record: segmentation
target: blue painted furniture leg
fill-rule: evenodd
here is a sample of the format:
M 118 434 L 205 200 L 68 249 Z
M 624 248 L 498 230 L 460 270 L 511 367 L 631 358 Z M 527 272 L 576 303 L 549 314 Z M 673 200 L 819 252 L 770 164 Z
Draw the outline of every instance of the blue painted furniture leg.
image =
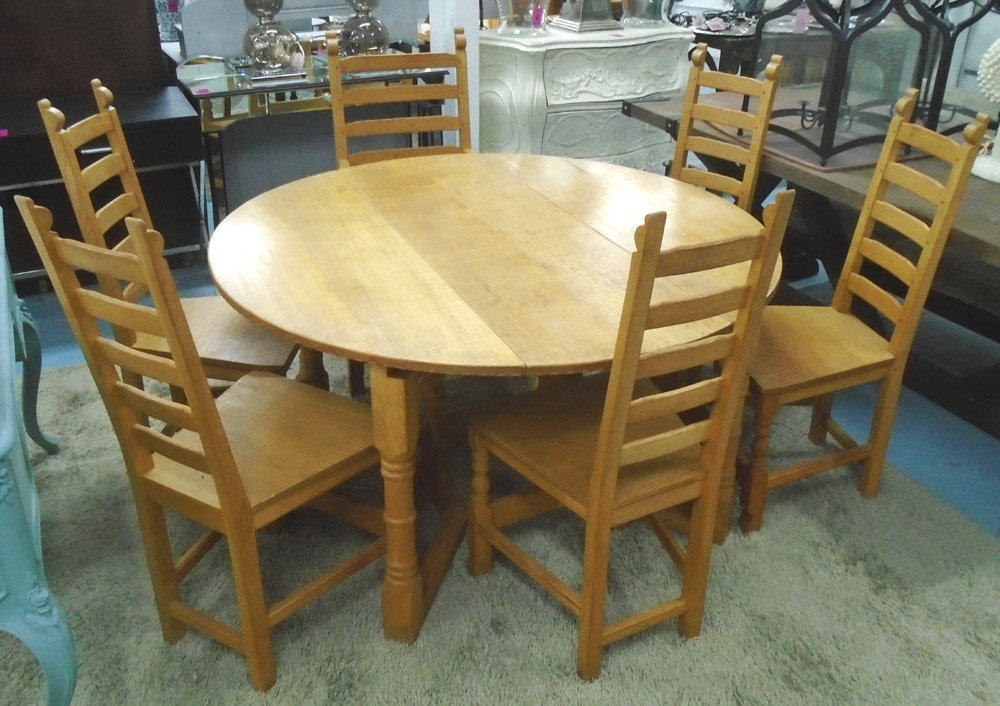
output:
M 22 306 L 21 311 L 21 337 L 15 336 L 15 360 L 23 361 L 22 386 L 22 404 L 24 423 L 28 436 L 48 453 L 53 454 L 58 451 L 58 442 L 42 432 L 39 426 L 37 416 L 37 401 L 41 370 L 41 346 L 37 330 L 32 319 Z
M 76 666 L 73 641 L 64 612 L 49 592 L 41 562 L 36 553 L 36 543 L 21 500 L 21 493 L 15 481 L 15 472 L 10 458 L 0 459 L 0 525 L 2 537 L 0 544 L 0 629 L 12 634 L 23 642 L 40 662 L 46 677 L 49 706 L 69 704 L 75 684 Z M 28 492 L 30 497 L 34 494 L 33 486 Z
M 22 311 L 8 275 L 6 286 L 0 286 L 0 311 L 6 320 L 0 323 L 0 629 L 20 639 L 39 660 L 46 677 L 49 706 L 65 706 L 71 700 L 76 680 L 76 663 L 73 641 L 64 612 L 49 591 L 42 564 L 39 500 L 29 459 L 21 415 L 17 413 L 14 378 L 15 340 L 25 354 L 38 349 L 38 340 L 33 325 L 22 327 Z M 31 394 L 32 412 L 37 390 L 40 355 L 25 355 L 35 361 L 33 370 L 35 385 Z M 0 259 L 4 270 L 9 274 L 0 213 Z M 29 378 L 30 363 L 25 361 L 25 380 Z M 0 680 L 4 667 L 0 663 Z M 26 339 L 21 331 L 29 331 Z

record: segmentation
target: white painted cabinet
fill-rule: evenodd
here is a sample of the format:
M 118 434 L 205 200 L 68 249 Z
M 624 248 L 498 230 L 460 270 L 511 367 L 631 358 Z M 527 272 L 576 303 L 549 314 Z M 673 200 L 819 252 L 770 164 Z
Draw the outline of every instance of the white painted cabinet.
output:
M 685 86 L 689 68 L 687 54 L 693 34 L 688 30 L 671 25 L 655 28 L 635 28 L 579 33 L 550 28 L 544 36 L 511 36 L 488 30 L 480 32 L 480 149 L 485 152 L 518 152 L 587 158 L 658 171 L 673 152 L 673 144 L 664 132 L 621 114 L 621 100 L 665 97 L 678 92 Z

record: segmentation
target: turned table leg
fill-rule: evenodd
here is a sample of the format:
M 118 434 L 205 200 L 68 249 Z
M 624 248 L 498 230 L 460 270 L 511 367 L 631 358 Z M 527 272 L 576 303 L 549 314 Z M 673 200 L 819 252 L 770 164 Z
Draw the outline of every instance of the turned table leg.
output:
M 414 480 L 418 422 L 417 373 L 370 365 L 370 381 L 373 413 L 374 443 L 381 456 L 381 471 L 384 483 L 386 536 L 385 575 L 382 594 L 383 622 L 384 633 L 387 638 L 408 643 L 415 641 L 424 618 L 424 594 L 423 581 L 418 569 L 416 542 Z

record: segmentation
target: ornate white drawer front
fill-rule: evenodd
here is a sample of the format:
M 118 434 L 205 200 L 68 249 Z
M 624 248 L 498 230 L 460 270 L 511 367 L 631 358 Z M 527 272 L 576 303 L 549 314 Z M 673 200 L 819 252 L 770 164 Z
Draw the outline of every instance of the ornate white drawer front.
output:
M 549 106 L 574 103 L 635 99 L 680 88 L 687 75 L 686 51 L 689 44 L 684 40 L 664 39 L 649 43 L 622 47 L 588 47 L 552 50 L 545 53 L 543 71 L 546 98 Z
M 542 153 L 561 156 L 591 158 L 609 157 L 638 150 L 662 146 L 668 155 L 673 147 L 667 147 L 670 141 L 666 133 L 651 126 L 623 115 L 620 110 L 610 106 L 597 109 L 580 109 L 549 112 L 546 119 L 542 139 Z

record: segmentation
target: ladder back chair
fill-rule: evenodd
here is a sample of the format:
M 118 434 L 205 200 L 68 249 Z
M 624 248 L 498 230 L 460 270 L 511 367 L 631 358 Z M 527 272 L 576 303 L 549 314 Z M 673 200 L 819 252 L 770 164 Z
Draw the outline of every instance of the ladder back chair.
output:
M 896 103 L 896 114 L 891 122 L 830 307 L 768 306 L 764 313 L 759 346 L 752 363 L 749 393 L 756 415 L 749 458 L 740 458 L 738 473 L 742 499 L 741 528 L 746 532 L 760 529 L 767 490 L 833 468 L 861 461 L 860 492 L 865 498 L 874 496 L 878 489 L 906 361 L 923 307 L 988 121 L 983 114 L 965 128 L 959 142 L 910 122 L 919 95 L 914 88 Z M 815 443 L 824 444 L 828 433 L 843 450 L 780 470 L 768 470 L 769 437 L 774 416 L 781 405 L 799 403 L 813 406 L 809 439 Z M 833 392 L 877 380 L 879 389 L 867 443 L 858 444 L 830 417 Z M 929 159 L 941 160 L 949 167 L 947 177 L 941 182 L 898 160 L 905 150 L 916 150 Z M 875 308 L 892 328 L 888 340 L 850 312 L 856 297 Z M 927 222 L 893 203 L 904 191 L 921 198 L 934 207 L 933 217 Z
M 577 672 L 587 681 L 599 677 L 601 647 L 676 616 L 681 634 L 691 637 L 700 632 L 720 477 L 724 469 L 733 425 L 738 422 L 750 354 L 793 197 L 788 191 L 768 211 L 769 225 L 758 234 L 661 251 L 665 213 L 649 214 L 635 233 L 637 251 L 633 254 L 610 377 L 596 376 L 565 380 L 469 415 L 473 474 L 468 533 L 470 573 L 477 575 L 491 570 L 494 547 L 546 588 L 579 619 Z M 645 517 L 683 577 L 680 596 L 612 624 L 604 623 L 611 529 Z M 504 526 L 564 506 L 585 521 L 582 591 L 576 591 L 551 573 L 500 531 Z M 678 276 L 695 276 L 711 282 L 711 269 L 748 262 L 746 282 L 735 287 L 706 286 L 704 294 L 651 304 L 655 281 Z M 641 352 L 645 331 L 706 319 L 737 311 L 734 325 L 723 332 L 686 345 Z M 489 470 L 491 454 L 504 461 L 535 486 L 534 490 L 491 500 Z M 661 392 L 649 379 L 716 362 L 710 377 Z M 687 502 L 692 504 L 687 547 L 683 548 L 660 513 Z M 708 408 L 708 415 L 686 424 L 681 418 L 686 411 Z
M 454 29 L 455 53 L 394 53 L 341 57 L 336 34 L 327 34 L 330 92 L 336 157 L 340 168 L 399 158 L 471 151 L 466 40 L 463 27 Z M 456 83 L 378 82 L 344 86 L 342 81 L 344 74 L 368 74 L 421 69 L 449 69 L 455 72 Z M 420 103 L 439 103 L 452 100 L 457 103 L 457 115 L 435 115 L 413 115 L 414 105 Z M 414 136 L 435 133 L 456 133 L 458 146 L 413 144 Z M 375 149 L 369 140 L 368 149 L 350 152 L 351 146 L 358 147 L 361 140 L 373 138 L 395 137 L 405 142 L 406 146 Z M 359 362 L 349 361 L 349 374 L 351 394 L 358 394 L 364 390 L 364 368 Z M 354 114 L 359 110 L 386 110 L 394 107 L 401 108 L 407 116 L 378 117 L 377 113 Z M 311 367 L 319 367 L 318 363 L 311 361 Z
M 135 217 L 151 224 L 149 213 L 113 101 L 112 92 L 95 79 L 91 83 L 98 113 L 67 127 L 65 116 L 46 99 L 38 101 L 39 110 L 70 199 L 84 242 L 97 247 L 112 247 L 117 252 L 129 252 L 131 248 L 124 224 L 126 217 Z M 207 375 L 214 379 L 234 381 L 250 370 L 262 370 L 279 374 L 287 372 L 297 346 L 252 323 L 233 309 L 219 296 L 185 298 L 181 300 Z M 114 278 L 102 276 L 99 281 L 102 291 L 107 295 L 136 302 L 147 292 L 138 284 L 123 290 Z M 165 340 L 139 331 L 131 338 L 121 338 L 119 342 L 151 353 L 168 354 Z M 85 167 L 80 161 L 92 150 L 104 155 Z
M 327 45 L 332 114 L 336 155 L 340 168 L 395 158 L 471 151 L 471 131 L 470 127 L 466 43 L 464 28 L 455 28 L 455 53 L 394 53 L 340 57 L 336 34 L 327 34 Z M 456 83 L 378 82 L 344 86 L 342 82 L 343 74 L 372 74 L 421 69 L 454 69 Z M 349 152 L 350 142 L 356 138 L 394 135 L 406 137 L 410 146 Z M 415 103 L 450 101 L 457 101 L 457 115 L 412 115 L 412 107 Z M 393 105 L 409 107 L 408 116 L 380 117 L 366 115 L 358 119 L 353 118 L 351 109 L 366 107 L 385 107 Z M 436 132 L 457 133 L 458 146 L 412 144 L 411 136 Z
M 688 183 L 732 196 L 740 208 L 749 211 L 752 206 L 766 137 L 782 62 L 781 55 L 773 55 L 765 69 L 764 80 L 716 71 L 705 71 L 704 66 L 708 53 L 707 45 L 703 43 L 695 47 L 679 126 L 670 176 Z M 726 140 L 692 134 L 694 121 L 704 121 L 718 127 L 737 129 L 741 135 L 749 133 L 749 144 L 745 147 Z M 721 161 L 743 170 L 740 178 L 686 166 L 689 152 Z M 702 88 L 743 96 L 742 109 L 726 107 L 700 101 Z M 755 111 L 751 112 L 751 100 L 755 102 Z
M 62 238 L 51 231 L 52 214 L 20 195 L 16 200 L 96 383 L 117 436 L 132 489 L 163 637 L 173 644 L 191 627 L 246 655 L 253 687 L 265 691 L 276 681 L 270 630 L 316 597 L 385 553 L 382 509 L 352 502 L 352 520 L 376 536 L 375 540 L 337 566 L 269 607 L 265 600 L 255 531 L 310 502 L 321 508 L 336 504 L 331 489 L 379 462 L 373 442 L 370 408 L 366 404 L 265 372 L 248 372 L 216 399 L 212 395 L 163 254 L 163 238 L 139 219 L 126 219 L 134 252 L 121 252 Z M 231 627 L 181 601 L 179 583 L 223 536 L 226 540 L 236 589 L 240 627 Z M 82 288 L 77 272 L 81 271 L 140 285 L 150 291 L 152 307 Z M 163 511 L 167 508 L 208 528 L 179 558 L 172 553 Z M 169 352 L 163 357 L 132 348 L 102 334 L 97 321 L 109 322 L 115 328 L 162 337 Z M 182 389 L 184 403 L 161 398 L 124 381 L 124 371 Z M 180 430 L 170 437 L 150 422 L 151 418 Z

